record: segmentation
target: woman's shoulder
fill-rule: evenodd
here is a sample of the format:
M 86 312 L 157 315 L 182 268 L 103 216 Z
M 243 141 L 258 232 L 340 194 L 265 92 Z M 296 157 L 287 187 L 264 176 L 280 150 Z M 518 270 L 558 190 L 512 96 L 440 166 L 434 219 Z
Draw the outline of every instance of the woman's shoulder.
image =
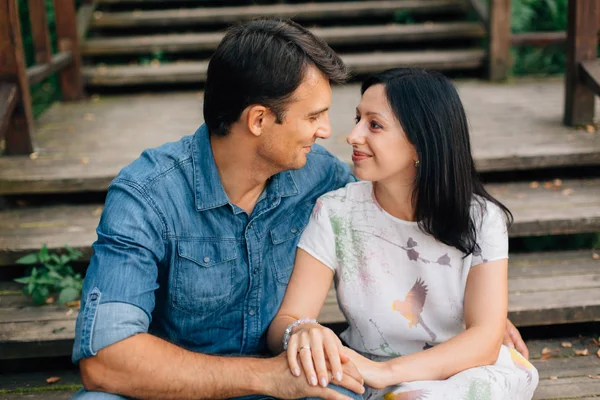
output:
M 482 222 L 486 220 L 505 219 L 504 212 L 498 205 L 491 201 L 483 197 L 475 194 L 471 203 L 471 218 L 476 222 L 476 226 L 480 226 Z
M 356 182 L 352 182 L 341 188 L 327 193 L 321 196 L 318 201 L 329 208 L 337 209 L 346 207 L 357 202 L 363 202 L 372 198 L 371 194 L 372 192 L 372 183 L 367 181 L 360 181 Z

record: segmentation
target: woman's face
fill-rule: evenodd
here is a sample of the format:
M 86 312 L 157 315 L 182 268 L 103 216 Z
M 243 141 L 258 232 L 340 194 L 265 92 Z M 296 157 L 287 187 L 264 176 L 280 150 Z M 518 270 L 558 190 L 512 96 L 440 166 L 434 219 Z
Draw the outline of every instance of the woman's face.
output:
M 358 179 L 376 182 L 384 182 L 388 180 L 398 180 L 413 182 L 416 174 L 416 168 L 415 163 L 418 159 L 415 148 L 409 141 L 399 122 L 396 118 L 387 99 L 384 85 L 376 84 L 366 90 L 356 110 L 356 125 L 346 140 L 353 148 L 352 158 L 354 165 L 354 173 Z

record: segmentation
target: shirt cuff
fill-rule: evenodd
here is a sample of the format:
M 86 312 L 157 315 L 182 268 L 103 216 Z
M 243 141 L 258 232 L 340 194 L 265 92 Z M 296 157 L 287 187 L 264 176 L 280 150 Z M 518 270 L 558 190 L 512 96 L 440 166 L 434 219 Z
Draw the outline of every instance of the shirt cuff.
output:
M 88 302 L 85 308 L 80 313 L 77 320 L 76 333 L 72 357 L 73 363 L 78 363 L 81 359 L 90 357 L 96 355 L 98 351 L 110 345 L 140 333 L 147 333 L 150 321 L 148 316 L 141 308 L 127 303 L 113 302 L 96 305 L 92 302 Z

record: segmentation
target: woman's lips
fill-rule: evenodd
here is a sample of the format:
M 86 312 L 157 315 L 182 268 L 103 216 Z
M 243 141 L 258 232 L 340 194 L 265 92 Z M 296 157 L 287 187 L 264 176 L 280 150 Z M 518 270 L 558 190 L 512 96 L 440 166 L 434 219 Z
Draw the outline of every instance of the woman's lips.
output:
M 352 154 L 352 161 L 355 162 L 361 161 L 371 157 L 372 156 L 368 154 L 363 152 L 358 151 L 354 150 Z

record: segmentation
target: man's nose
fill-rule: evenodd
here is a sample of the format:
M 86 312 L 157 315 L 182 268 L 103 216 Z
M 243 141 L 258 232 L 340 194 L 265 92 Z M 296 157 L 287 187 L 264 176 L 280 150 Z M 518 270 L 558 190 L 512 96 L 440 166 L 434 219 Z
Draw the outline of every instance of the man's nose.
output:
M 328 114 L 327 116 L 326 114 L 323 119 L 323 122 L 321 126 L 317 129 L 316 136 L 320 138 L 325 139 L 329 138 L 331 135 L 331 127 Z

